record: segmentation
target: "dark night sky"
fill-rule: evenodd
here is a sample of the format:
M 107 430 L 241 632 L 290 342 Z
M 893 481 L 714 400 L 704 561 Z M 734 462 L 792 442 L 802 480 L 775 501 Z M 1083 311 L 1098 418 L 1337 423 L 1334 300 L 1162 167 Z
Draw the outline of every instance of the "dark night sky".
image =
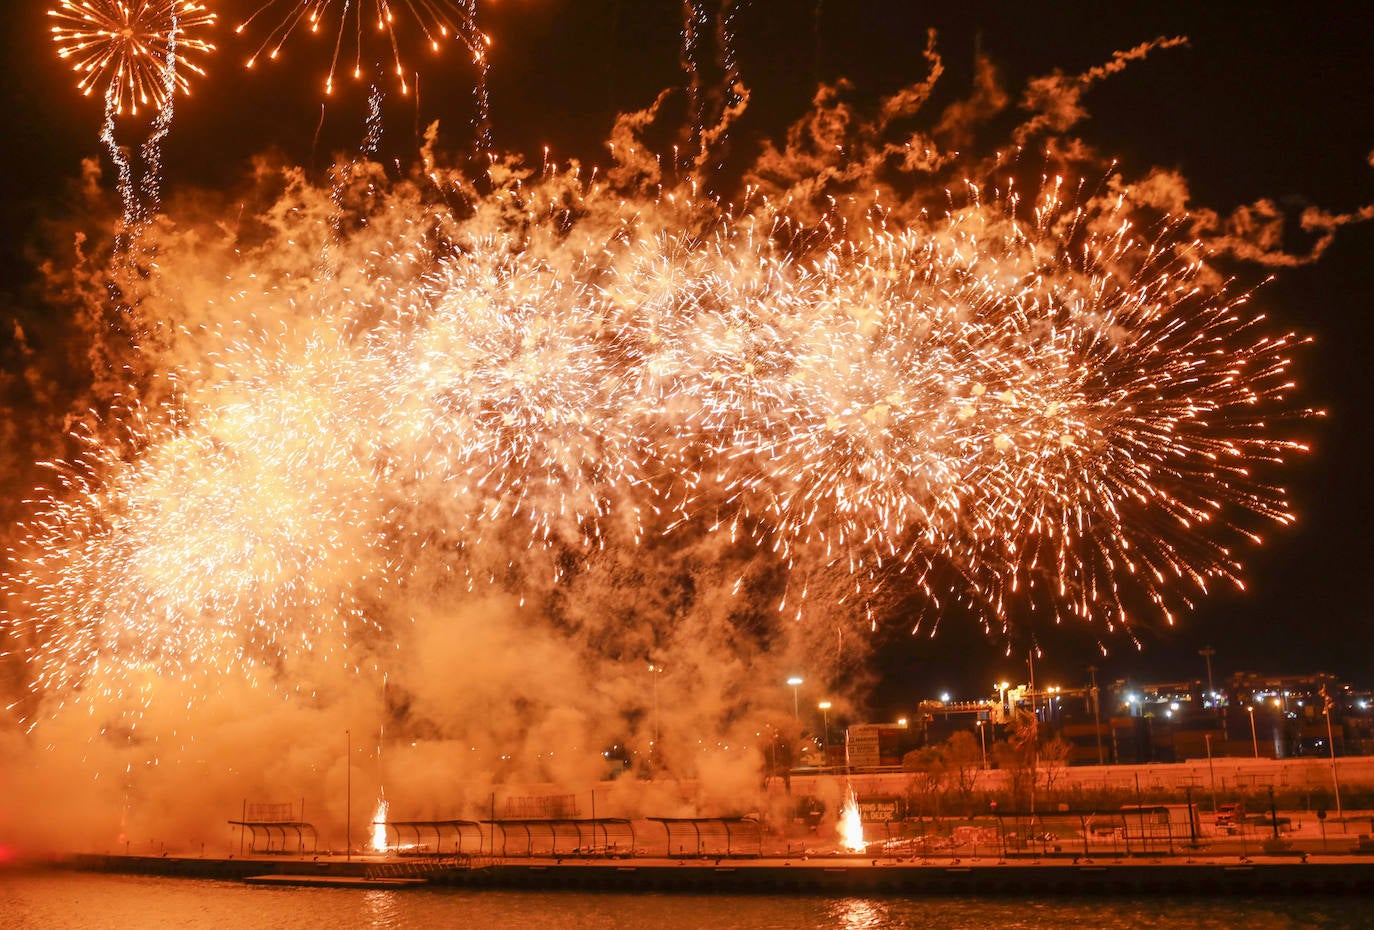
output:
M 742 74 L 755 96 L 737 139 L 775 135 L 803 111 L 817 78 L 847 77 L 872 98 L 924 77 L 925 30 L 935 27 L 948 69 L 942 88 L 945 102 L 967 93 L 975 47 L 990 55 L 1014 94 L 1026 78 L 1058 68 L 1073 74 L 1156 35 L 1188 35 L 1190 47 L 1161 52 L 1092 90 L 1085 101 L 1093 117 L 1073 131 L 1120 161 L 1129 177 L 1156 165 L 1179 169 L 1191 182 L 1195 203 L 1224 211 L 1269 196 L 1296 214 L 1308 204 L 1343 213 L 1374 202 L 1374 67 L 1367 44 L 1374 33 L 1374 8 L 1354 3 L 1118 3 L 1094 5 L 1033 2 L 916 3 L 911 0 L 751 0 L 737 15 Z M 1297 673 L 1326 670 L 1374 685 L 1369 568 L 1374 551 L 1367 522 L 1374 509 L 1369 470 L 1374 411 L 1368 373 L 1374 283 L 1374 227 L 1347 228 L 1316 265 L 1282 271 L 1256 298 L 1269 313 L 1317 338 L 1298 366 L 1310 403 L 1330 412 L 1315 434 L 1317 452 L 1291 472 L 1298 527 L 1275 533 L 1250 563 L 1247 594 L 1219 594 L 1174 630 L 1144 631 L 1141 656 L 1123 642 L 1102 665 L 1106 677 L 1201 677 L 1199 647 L 1212 643 L 1218 676 L 1241 669 Z M 614 112 L 646 105 L 660 87 L 679 83 L 680 4 L 663 0 L 501 0 L 482 4 L 494 44 L 491 111 L 497 147 L 595 159 Z M 320 147 L 312 151 L 327 48 L 303 38 L 288 46 L 289 63 L 248 72 L 237 66 L 252 49 L 222 24 L 214 40 L 220 45 L 192 98 L 180 100 L 165 158 L 167 185 L 230 185 L 255 153 L 274 146 L 304 164 L 326 162 L 330 148 L 357 144 L 365 94 L 355 86 L 335 96 L 324 113 Z M 33 302 L 24 292 L 36 218 L 60 216 L 81 158 L 98 154 L 99 103 L 78 96 L 48 37 L 44 1 L 9 0 L 0 12 L 0 86 L 5 116 L 0 159 L 0 312 Z M 883 649 L 880 703 L 901 704 L 912 694 L 983 692 L 994 678 L 1022 676 L 1025 658 L 1003 659 L 1000 647 L 950 621 L 935 641 L 895 634 Z M 387 151 L 403 159 L 414 153 L 415 125 L 442 118 L 447 145 L 468 146 L 472 69 L 457 52 L 437 61 L 420 59 L 420 98 L 389 98 Z M 1037 676 L 1072 683 L 1094 657 L 1092 638 L 1064 629 L 1041 637 Z M 226 20 L 252 6 L 247 0 L 219 0 Z

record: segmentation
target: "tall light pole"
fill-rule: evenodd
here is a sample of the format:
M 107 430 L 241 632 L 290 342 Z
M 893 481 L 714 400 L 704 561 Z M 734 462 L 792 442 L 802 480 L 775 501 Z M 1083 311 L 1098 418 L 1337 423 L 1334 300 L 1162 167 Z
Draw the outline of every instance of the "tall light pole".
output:
M 346 730 L 347 749 L 346 764 L 346 861 L 351 861 L 351 730 Z
M 828 711 L 832 706 L 831 702 L 827 700 L 819 702 L 818 707 L 822 712 L 823 716 L 824 739 L 823 744 L 823 755 L 822 760 L 824 765 L 828 760 L 829 740 Z
M 662 666 L 650 662 L 648 669 L 652 677 L 653 713 L 653 738 L 650 749 L 651 758 L 656 758 L 657 748 L 659 741 L 659 708 L 658 685 L 659 677 L 664 670 Z
M 1338 819 L 1342 817 L 1339 781 L 1337 771 L 1337 765 L 1335 756 L 1329 700 L 1325 709 L 1326 722 L 1328 731 L 1328 743 L 1330 754 L 1337 815 Z
M 982 754 L 982 768 L 986 771 L 988 767 L 987 763 L 986 740 L 985 721 L 978 719 L 977 724 L 980 739 L 980 743 Z
M 788 678 L 786 682 L 794 690 L 794 720 L 799 723 L 799 686 L 805 681 L 800 677 L 795 675 Z
M 1250 722 L 1250 727 L 1252 731 L 1252 741 L 1254 758 L 1259 759 L 1257 738 L 1253 704 L 1247 706 L 1247 710 L 1249 714 Z
M 1199 655 L 1203 656 L 1206 662 L 1207 674 L 1207 699 L 1213 702 L 1215 708 L 1214 689 L 1211 658 L 1215 655 L 1215 649 L 1209 645 L 1198 651 Z
M 1091 680 L 1091 688 L 1090 692 L 1093 707 L 1098 760 L 1099 767 L 1104 764 L 1104 758 L 1102 738 L 1100 727 L 1099 692 L 1095 676 L 1097 669 L 1096 665 L 1091 665 L 1086 668 L 1090 672 Z
M 1211 742 L 1211 733 L 1204 734 L 1206 746 L 1210 780 L 1210 789 L 1212 804 L 1212 809 L 1215 814 L 1217 809 L 1216 788 L 1215 773 L 1214 769 Z

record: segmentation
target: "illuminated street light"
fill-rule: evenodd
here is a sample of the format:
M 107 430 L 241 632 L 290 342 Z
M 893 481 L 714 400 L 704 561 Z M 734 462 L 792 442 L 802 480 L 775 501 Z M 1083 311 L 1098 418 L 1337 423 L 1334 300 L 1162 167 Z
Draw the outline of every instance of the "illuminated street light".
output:
M 818 707 L 823 712 L 823 719 L 824 737 L 823 746 L 824 752 L 823 759 L 823 763 L 828 760 L 829 741 L 828 710 L 832 707 L 832 703 L 828 700 L 819 702 Z
M 1259 758 L 1256 728 L 1254 714 L 1254 704 L 1247 706 L 1250 719 L 1250 725 L 1252 732 L 1252 741 L 1254 757 L 1257 759 Z
M 1091 677 L 1091 698 L 1094 717 L 1094 730 L 1096 738 L 1098 761 L 1099 766 L 1104 764 L 1104 756 L 1100 721 L 1099 692 L 1095 676 L 1098 669 L 1095 665 L 1088 665 L 1087 669 Z
M 798 690 L 800 685 L 805 682 L 800 676 L 792 676 L 787 679 L 786 683 L 791 686 L 794 692 L 794 720 L 799 721 L 799 701 Z
M 1336 739 L 1331 733 L 1331 699 L 1326 697 L 1326 748 L 1331 754 L 1331 781 L 1336 787 L 1336 816 L 1341 818 L 1341 776 L 1336 773 Z M 1327 695 L 1323 694 L 1323 699 Z M 1345 731 L 1341 731 L 1343 736 Z
M 351 861 L 351 730 L 346 728 L 346 838 L 346 861 Z
M 1204 736 L 1206 748 L 1211 788 L 1212 809 L 1215 814 L 1217 809 L 1216 784 L 1211 742 L 1212 734 L 1207 732 Z
M 1215 654 L 1215 649 L 1209 645 L 1197 652 L 1206 660 L 1207 676 L 1207 688 L 1208 700 L 1212 702 L 1214 709 L 1216 705 L 1212 669 L 1212 658 Z
M 650 749 L 651 754 L 657 753 L 659 740 L 659 706 L 658 687 L 659 677 L 665 669 L 660 665 L 649 663 L 648 670 L 652 676 L 653 710 L 653 739 Z

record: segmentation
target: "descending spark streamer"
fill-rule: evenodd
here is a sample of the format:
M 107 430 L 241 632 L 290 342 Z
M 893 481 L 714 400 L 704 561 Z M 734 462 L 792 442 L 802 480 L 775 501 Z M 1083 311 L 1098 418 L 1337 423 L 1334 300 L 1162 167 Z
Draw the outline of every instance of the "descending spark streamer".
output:
M 51 30 L 60 55 L 80 76 L 77 87 L 87 96 L 99 90 L 111 100 L 115 114 L 137 113 L 140 107 L 161 108 L 170 97 L 165 78 L 168 58 L 175 47 L 180 66 L 175 73 L 174 88 L 189 93 L 188 72 L 203 76 L 203 70 L 187 57 L 210 52 L 214 46 L 197 34 L 215 23 L 217 14 L 196 0 L 64 0 L 48 13 L 56 21 Z
M 490 77 L 490 61 L 487 50 L 491 43 L 489 37 L 477 27 L 477 0 L 462 0 L 462 35 L 475 37 L 475 41 L 468 42 L 479 72 L 473 87 L 474 112 L 472 123 L 474 130 L 474 151 L 479 156 L 488 153 L 492 146 L 489 85 Z
M 403 56 L 403 23 L 413 24 L 433 54 L 441 53 L 442 43 L 455 36 L 466 45 L 474 60 L 485 69 L 484 58 L 490 39 L 476 28 L 471 0 L 265 0 L 234 31 L 241 33 L 261 17 L 272 22 L 259 46 L 245 64 L 252 69 L 265 52 L 269 60 L 275 60 L 286 43 L 297 30 L 304 27 L 314 34 L 323 30 L 334 35 L 332 55 L 325 83 L 325 94 L 333 94 L 337 72 L 352 40 L 353 78 L 361 79 L 367 71 L 364 61 L 368 32 L 385 38 L 394 71 L 403 93 L 408 93 L 407 65 Z M 398 9 L 408 13 L 402 20 L 397 18 Z M 337 27 L 329 25 L 337 16 Z
M 162 102 L 153 121 L 152 132 L 141 148 L 141 153 L 146 167 L 140 186 L 145 212 L 155 214 L 160 210 L 162 154 L 161 147 L 169 132 L 175 112 L 175 96 L 182 31 L 180 15 L 174 7 L 171 14 L 171 26 L 168 33 L 162 71 Z
M 731 123 L 742 112 L 747 96 L 740 78 L 735 37 L 735 19 L 747 0 L 723 0 L 714 12 L 713 53 L 708 57 L 707 36 L 712 17 L 706 0 L 684 0 L 682 11 L 682 44 L 679 54 L 681 67 L 689 79 L 686 89 L 689 137 L 685 151 L 680 152 L 686 166 L 701 170 L 712 155 L 718 155 L 726 142 Z M 708 78 L 707 71 L 714 72 L 714 79 Z

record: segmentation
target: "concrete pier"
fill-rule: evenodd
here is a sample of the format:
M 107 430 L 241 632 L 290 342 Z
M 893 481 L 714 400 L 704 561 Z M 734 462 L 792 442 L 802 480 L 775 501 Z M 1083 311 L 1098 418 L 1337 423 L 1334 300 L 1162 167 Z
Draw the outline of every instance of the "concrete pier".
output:
M 1085 859 L 1081 857 L 892 860 L 840 855 L 809 858 L 721 858 L 539 859 L 444 861 L 434 859 L 404 875 L 388 867 L 397 860 L 371 859 L 258 857 L 237 859 L 79 855 L 60 860 L 61 867 L 93 871 L 282 884 L 405 890 L 440 887 L 686 892 L 691 893 L 1014 895 L 1274 894 L 1279 895 L 1342 894 L 1374 895 L 1374 856 L 1284 856 Z

